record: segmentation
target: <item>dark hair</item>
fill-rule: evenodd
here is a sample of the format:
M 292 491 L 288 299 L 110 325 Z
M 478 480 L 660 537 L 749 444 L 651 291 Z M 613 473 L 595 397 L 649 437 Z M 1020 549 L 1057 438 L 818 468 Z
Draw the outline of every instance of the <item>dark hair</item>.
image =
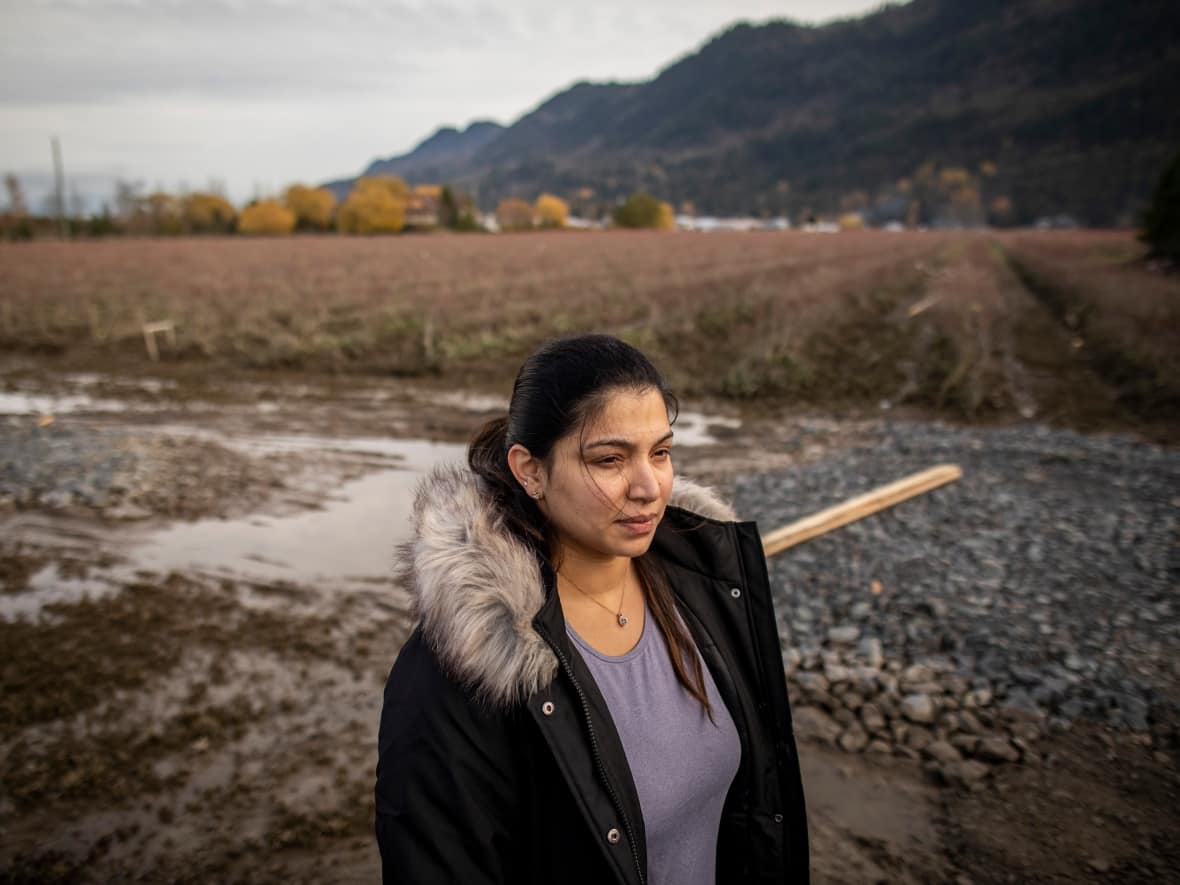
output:
M 550 340 L 526 359 L 517 374 L 507 416 L 488 421 L 475 435 L 468 446 L 468 464 L 483 481 L 507 528 L 544 560 L 550 559 L 556 538 L 550 525 L 535 502 L 519 484 L 508 466 L 507 453 L 517 443 L 546 463 L 558 441 L 593 420 L 605 406 L 610 395 L 621 390 L 659 390 L 668 408 L 670 422 L 674 422 L 678 404 L 659 371 L 639 349 L 609 335 L 591 334 Z M 637 572 L 647 591 L 650 610 L 667 643 L 674 669 L 681 684 L 712 714 L 704 686 L 699 656 L 679 616 L 667 578 L 655 560 L 645 555 L 636 559 Z

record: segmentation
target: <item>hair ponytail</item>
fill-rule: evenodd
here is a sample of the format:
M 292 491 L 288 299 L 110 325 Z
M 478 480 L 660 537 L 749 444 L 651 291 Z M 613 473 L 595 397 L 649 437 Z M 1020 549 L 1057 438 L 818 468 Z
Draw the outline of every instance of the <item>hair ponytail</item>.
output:
M 509 416 L 490 419 L 475 434 L 468 445 L 467 458 L 469 467 L 482 480 L 498 511 L 505 520 L 506 527 L 538 554 L 546 558 L 550 539 L 550 528 L 534 501 L 520 485 L 512 473 L 507 461 Z

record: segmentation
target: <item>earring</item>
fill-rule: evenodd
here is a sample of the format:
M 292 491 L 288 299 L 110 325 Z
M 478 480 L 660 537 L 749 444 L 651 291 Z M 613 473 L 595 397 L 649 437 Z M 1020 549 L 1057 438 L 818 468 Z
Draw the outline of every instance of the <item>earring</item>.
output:
M 531 493 L 536 500 L 540 500 L 543 496 L 543 492 L 539 489 Z

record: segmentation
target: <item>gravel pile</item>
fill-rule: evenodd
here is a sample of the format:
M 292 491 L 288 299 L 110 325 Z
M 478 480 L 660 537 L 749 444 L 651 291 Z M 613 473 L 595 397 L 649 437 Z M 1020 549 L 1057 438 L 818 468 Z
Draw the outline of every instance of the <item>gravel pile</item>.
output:
M 801 734 L 831 741 L 851 751 L 873 750 L 925 756 L 950 779 L 969 781 L 983 776 L 978 763 L 1033 761 L 1032 741 L 1047 728 L 1064 728 L 1081 717 L 1174 740 L 1180 685 L 1180 544 L 1180 454 L 1118 437 L 1095 437 L 1044 428 L 956 429 L 932 423 L 888 425 L 874 445 L 838 453 L 821 463 L 782 473 L 742 477 L 735 487 L 738 511 L 768 530 L 936 463 L 957 462 L 965 472 L 959 481 L 784 552 L 769 565 Z

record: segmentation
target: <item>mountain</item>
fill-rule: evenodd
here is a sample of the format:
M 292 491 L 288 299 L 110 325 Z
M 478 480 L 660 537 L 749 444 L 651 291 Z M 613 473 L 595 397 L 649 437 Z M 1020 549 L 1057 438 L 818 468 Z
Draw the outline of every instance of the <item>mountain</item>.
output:
M 371 162 L 362 175 L 396 175 L 415 182 L 445 182 L 462 173 L 480 149 L 496 138 L 505 128 L 494 121 L 475 121 L 462 131 L 449 127 L 442 127 L 406 154 Z M 356 179 L 344 179 L 324 184 L 342 200 L 351 189 Z
M 482 144 L 448 152 L 429 165 L 415 156 L 442 131 L 409 154 L 380 166 L 415 180 L 442 179 L 477 192 L 485 208 L 505 196 L 535 197 L 543 189 L 569 197 L 588 187 L 603 206 L 639 188 L 711 213 L 800 215 L 858 209 L 883 217 L 909 210 L 928 224 L 959 203 L 997 220 L 1020 224 L 1063 212 L 1094 226 L 1133 220 L 1166 161 L 1180 146 L 1180 17 L 1171 0 L 915 0 L 857 19 L 815 27 L 785 22 L 735 25 L 645 83 L 574 84 L 505 129 L 481 129 Z

